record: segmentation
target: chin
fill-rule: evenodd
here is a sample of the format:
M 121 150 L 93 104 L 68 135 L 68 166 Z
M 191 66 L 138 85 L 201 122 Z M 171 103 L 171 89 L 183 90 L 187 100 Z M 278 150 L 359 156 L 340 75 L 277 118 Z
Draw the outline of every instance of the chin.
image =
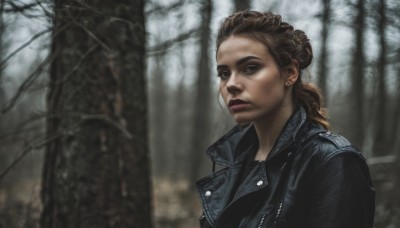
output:
M 234 119 L 236 123 L 241 124 L 239 125 L 247 124 L 253 121 L 253 118 L 248 117 L 250 116 L 245 116 L 237 114 L 233 114 L 233 119 Z
M 250 123 L 250 121 L 237 121 L 235 120 L 236 123 L 240 125 L 246 125 Z

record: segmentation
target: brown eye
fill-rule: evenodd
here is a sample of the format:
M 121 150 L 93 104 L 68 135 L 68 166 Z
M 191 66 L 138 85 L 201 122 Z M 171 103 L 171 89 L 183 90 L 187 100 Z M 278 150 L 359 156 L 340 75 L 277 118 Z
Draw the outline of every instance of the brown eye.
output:
M 219 71 L 217 76 L 222 80 L 225 80 L 229 78 L 230 74 L 230 72 L 228 71 Z
M 244 74 L 252 74 L 256 72 L 259 68 L 257 65 L 247 65 L 244 69 L 244 71 L 243 69 Z

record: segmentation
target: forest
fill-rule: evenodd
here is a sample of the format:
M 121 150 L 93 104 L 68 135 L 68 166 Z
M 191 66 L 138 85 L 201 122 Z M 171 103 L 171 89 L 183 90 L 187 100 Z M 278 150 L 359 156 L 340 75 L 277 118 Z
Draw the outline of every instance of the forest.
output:
M 306 70 L 304 80 L 317 84 L 323 93 L 333 131 L 342 134 L 360 148 L 369 166 L 376 194 L 375 228 L 400 228 L 400 196 L 397 192 L 400 184 L 400 0 L 220 0 L 0 0 L 0 228 L 118 227 L 179 228 L 197 227 L 201 209 L 194 183 L 201 177 L 210 173 L 213 166 L 204 152 L 208 146 L 235 125 L 219 96 L 215 57 L 215 37 L 219 22 L 233 12 L 241 10 L 271 11 L 282 15 L 283 19 L 307 33 L 313 46 L 314 58 L 312 65 Z

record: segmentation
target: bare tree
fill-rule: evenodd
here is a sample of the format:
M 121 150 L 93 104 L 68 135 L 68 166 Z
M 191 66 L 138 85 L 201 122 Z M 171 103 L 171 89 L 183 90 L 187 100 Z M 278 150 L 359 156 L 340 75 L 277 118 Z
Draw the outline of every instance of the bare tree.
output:
M 3 41 L 3 33 L 4 35 L 5 26 L 3 18 L 3 8 L 4 4 L 2 0 L 0 2 L 0 62 L 2 62 L 4 52 Z M 5 102 L 6 99 L 5 94 L 6 96 L 5 91 L 3 83 L 3 66 L 0 66 L 0 107 L 2 107 Z M 7 163 L 6 162 L 6 157 L 4 154 L 3 146 L 0 149 L 0 167 L 5 167 Z M 5 131 L 4 126 L 4 118 L 0 118 L 0 136 L 2 136 L 4 131 Z M 1 190 L 6 186 L 1 186 L 0 184 L 0 190 Z
M 167 95 L 168 90 L 167 85 L 165 81 L 166 74 L 163 68 L 165 63 L 164 58 L 164 53 L 157 53 L 154 57 L 154 67 L 151 71 L 149 76 L 150 84 L 151 84 L 150 89 L 149 97 L 150 109 L 150 128 L 152 129 L 151 134 L 151 142 L 154 159 L 154 170 L 156 175 L 165 175 L 168 167 L 167 168 L 168 162 L 167 164 L 166 160 L 168 156 L 167 151 L 168 146 L 167 143 L 167 138 L 166 129 L 168 117 L 166 118 L 167 114 L 168 94 Z
M 351 125 L 350 129 L 352 130 L 350 136 L 351 141 L 357 146 L 362 147 L 363 143 L 364 135 L 364 89 L 365 79 L 364 81 L 365 66 L 364 39 L 365 17 L 365 0 L 357 0 L 356 7 L 355 5 L 356 14 L 352 25 L 354 29 L 355 37 L 355 46 L 353 49 L 351 64 L 351 87 L 350 106 L 352 110 L 350 120 Z
M 2 62 L 5 49 L 3 43 L 3 37 L 5 29 L 5 25 L 3 17 L 4 1 L 5 0 L 0 0 L 0 62 Z M 0 65 L 0 107 L 2 107 L 5 101 L 5 93 L 3 85 L 3 72 L 4 66 L 2 65 Z M 1 129 L 1 119 L 0 121 L 0 131 Z
M 187 175 L 189 168 L 188 162 L 180 162 L 185 160 L 190 161 L 188 158 L 189 152 L 188 141 L 190 140 L 188 132 L 190 131 L 191 125 L 182 124 L 191 122 L 192 112 L 191 106 L 189 101 L 192 97 L 185 84 L 185 78 L 188 77 L 184 74 L 181 74 L 178 84 L 173 92 L 172 97 L 173 101 L 172 108 L 174 115 L 172 115 L 171 126 L 171 135 L 173 135 L 174 143 L 173 147 L 175 152 L 173 156 L 170 156 L 169 162 L 171 170 L 170 171 L 171 177 L 176 180 L 188 180 L 189 178 Z M 178 47 L 177 59 L 185 60 L 187 43 L 181 42 Z M 179 61 L 179 70 L 184 73 L 188 69 L 185 61 Z M 180 21 L 180 27 L 184 27 L 185 18 L 183 12 L 179 15 Z M 188 107 L 184 109 L 180 107 Z M 174 111 L 176 110 L 181 110 L 178 112 Z
M 377 27 L 379 39 L 379 45 L 380 51 L 377 64 L 378 89 L 377 93 L 376 104 L 375 122 L 373 152 L 376 155 L 384 155 L 388 153 L 388 149 L 386 145 L 386 116 L 387 103 L 386 88 L 386 61 L 387 47 L 386 36 L 385 34 L 387 21 L 386 20 L 386 7 L 385 0 L 379 0 L 377 16 Z
M 394 98 L 396 106 L 394 108 L 393 122 L 391 127 L 389 145 L 391 145 L 391 151 L 395 152 L 400 150 L 400 105 L 397 105 L 400 104 L 400 65 L 398 65 L 397 68 L 397 81 L 396 79 L 397 85 L 396 92 Z M 397 51 L 397 58 L 400 58 L 400 47 Z M 400 154 L 396 156 L 400 157 Z M 399 179 L 399 183 L 400 185 L 400 181 Z
M 198 67 L 198 72 L 195 87 L 196 95 L 194 101 L 194 114 L 193 135 L 191 141 L 191 146 L 192 150 L 191 157 L 192 164 L 190 175 L 190 180 L 193 181 L 199 177 L 199 172 L 202 162 L 202 157 L 210 139 L 211 120 L 212 116 L 211 93 L 212 91 L 210 71 L 209 45 L 211 31 L 210 30 L 212 8 L 212 4 L 211 0 L 203 0 L 201 10 L 202 19 L 200 45 L 200 53 Z
M 392 170 L 391 177 L 393 181 L 392 187 L 390 193 L 386 199 L 389 206 L 393 215 L 393 219 L 396 227 L 400 226 L 400 221 L 399 217 L 400 209 L 399 207 L 400 203 L 400 198 L 398 192 L 400 185 L 400 175 L 399 177 L 400 169 L 400 129 L 399 131 L 400 125 L 400 109 L 399 105 L 396 105 L 394 113 L 395 113 L 394 118 L 393 125 L 391 131 L 392 135 L 390 137 L 390 142 L 389 146 L 391 150 L 396 158 L 395 163 L 394 161 Z M 395 98 L 396 104 L 400 104 L 400 66 L 398 66 L 397 71 L 397 92 Z M 398 55 L 400 55 L 400 48 L 398 51 Z
M 234 0 L 234 5 L 235 11 L 248 10 L 250 9 L 250 0 Z
M 55 57 L 51 65 L 49 91 L 48 95 L 47 144 L 43 174 L 42 193 L 43 209 L 41 223 L 42 228 L 58 227 L 97 227 L 152 227 L 151 216 L 151 190 L 147 138 L 147 102 L 144 77 L 145 45 L 144 0 L 133 1 L 123 0 L 117 2 L 110 0 L 68 1 L 54 0 L 55 17 L 51 55 Z
M 331 1 L 329 0 L 322 0 L 323 4 L 323 9 L 321 17 L 322 21 L 321 42 L 321 51 L 318 62 L 318 83 L 325 98 L 326 105 L 327 103 L 327 97 L 328 93 L 327 89 L 328 67 L 328 65 L 327 67 L 329 61 L 328 56 L 328 51 L 327 40 L 329 36 L 331 17 Z

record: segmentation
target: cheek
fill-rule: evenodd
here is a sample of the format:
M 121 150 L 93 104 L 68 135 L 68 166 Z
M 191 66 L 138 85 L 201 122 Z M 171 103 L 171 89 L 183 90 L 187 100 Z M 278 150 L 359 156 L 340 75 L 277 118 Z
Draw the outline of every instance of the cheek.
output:
M 283 96 L 284 90 L 284 86 L 279 79 L 274 79 L 276 80 L 273 80 L 261 82 L 258 85 L 257 92 L 259 97 L 266 97 L 265 102 L 270 103 L 268 102 L 273 102 Z
M 223 99 L 225 103 L 228 101 L 226 101 L 228 94 L 228 93 L 223 84 L 222 86 L 221 83 L 219 87 L 219 92 Z

